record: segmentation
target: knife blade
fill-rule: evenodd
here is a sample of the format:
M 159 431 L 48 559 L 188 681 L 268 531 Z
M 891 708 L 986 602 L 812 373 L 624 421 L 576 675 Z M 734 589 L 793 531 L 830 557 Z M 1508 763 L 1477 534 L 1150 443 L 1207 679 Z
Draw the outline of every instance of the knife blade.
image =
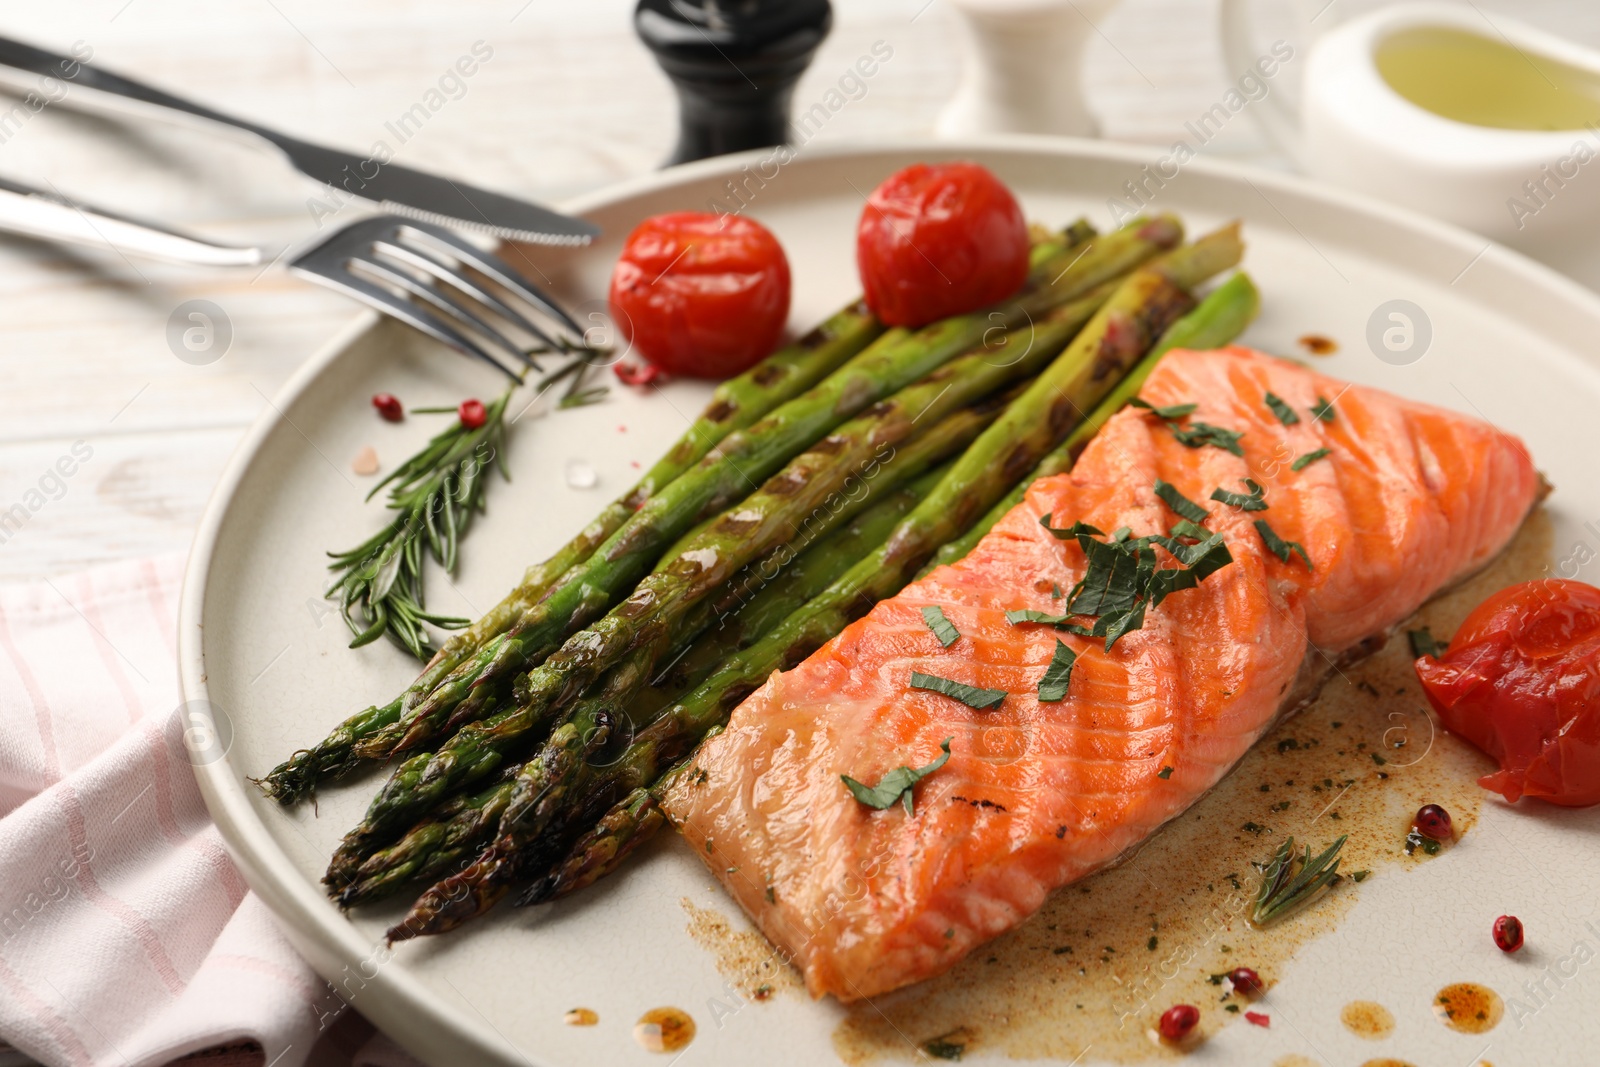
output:
M 57 105 L 160 118 L 247 133 L 276 147 L 305 175 L 347 194 L 380 203 L 390 210 L 445 225 L 486 231 L 508 239 L 560 245 L 583 245 L 601 233 L 593 223 L 556 212 L 533 203 L 462 182 L 303 141 L 249 121 L 240 119 L 91 65 L 77 57 L 52 52 L 0 36 L 0 81 L 20 89 L 38 92 L 40 87 L 20 75 L 64 81 L 69 89 L 57 98 Z

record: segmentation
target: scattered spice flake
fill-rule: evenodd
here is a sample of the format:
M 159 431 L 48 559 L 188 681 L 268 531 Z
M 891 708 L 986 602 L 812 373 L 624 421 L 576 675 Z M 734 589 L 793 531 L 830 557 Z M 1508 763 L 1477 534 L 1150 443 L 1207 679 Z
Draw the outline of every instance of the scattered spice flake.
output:
M 1209 516 L 1209 512 L 1203 507 L 1187 498 L 1171 484 L 1158 478 L 1154 484 L 1154 492 L 1174 513 L 1196 524 L 1201 523 Z
M 1364 869 L 1352 873 L 1352 878 L 1357 884 L 1362 882 L 1371 874 L 1370 870 Z
M 1333 340 L 1318 334 L 1306 334 L 1297 339 L 1297 343 L 1312 355 L 1325 356 L 1337 353 L 1339 345 Z
M 1291 554 L 1299 554 L 1308 569 L 1315 569 L 1303 546 L 1298 543 L 1281 539 L 1265 520 L 1256 520 L 1254 524 L 1268 550 L 1278 557 L 1283 563 L 1289 563 Z
M 1406 631 L 1413 656 L 1420 657 L 1428 656 L 1438 658 L 1448 647 L 1448 642 L 1441 642 L 1434 638 L 1429 628 L 1425 626 L 1418 629 Z
M 1236 1014 L 1241 1010 L 1239 1005 L 1230 1003 L 1224 1006 L 1224 1010 Z
M 1324 447 L 1297 457 L 1290 465 L 1292 471 L 1299 472 L 1309 465 L 1330 455 L 1331 449 Z
M 1167 780 L 1171 778 L 1174 770 L 1172 766 L 1168 765 L 1163 767 L 1158 773 L 1157 777 L 1163 780 Z
M 848 775 L 841 775 L 841 779 L 858 802 L 876 810 L 885 810 L 898 801 L 902 803 L 908 816 L 914 814 L 912 791 L 916 783 L 945 765 L 950 756 L 950 745 L 953 738 L 947 738 L 939 745 L 944 754 L 920 768 L 901 766 L 887 773 L 876 787 L 868 787 Z M 707 851 L 711 852 L 711 840 L 707 840 Z
M 921 608 L 921 614 L 926 624 L 940 642 L 942 646 L 948 648 L 960 639 L 960 633 L 945 615 L 941 607 L 937 605 L 931 605 Z
M 1264 1028 L 1270 1028 L 1270 1017 L 1263 1013 L 1252 1011 L 1248 1011 L 1243 1014 L 1247 1021 L 1257 1026 Z
M 1336 412 L 1331 401 L 1320 395 L 1317 403 L 1311 410 L 1311 414 L 1320 421 L 1331 422 L 1335 420 Z
M 910 688 L 935 692 L 955 699 L 977 710 L 988 710 L 999 707 L 1003 702 L 1007 694 L 1005 690 L 981 688 L 938 676 L 911 671 Z
M 1266 391 L 1262 400 L 1284 427 L 1297 424 L 1302 420 L 1290 405 L 1271 391 Z

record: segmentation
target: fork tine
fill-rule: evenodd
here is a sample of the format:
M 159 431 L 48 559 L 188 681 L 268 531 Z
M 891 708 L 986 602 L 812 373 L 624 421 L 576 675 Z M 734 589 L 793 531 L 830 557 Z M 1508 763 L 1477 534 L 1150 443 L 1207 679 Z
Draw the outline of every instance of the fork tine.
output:
M 519 383 L 522 379 L 474 341 L 461 333 L 447 322 L 388 290 L 356 275 L 347 270 L 340 270 L 336 273 L 297 263 L 291 263 L 289 269 L 293 273 L 344 292 L 403 322 L 429 337 L 463 354 L 487 363 Z
M 584 335 L 583 329 L 547 295 L 520 276 L 506 261 L 495 255 L 486 253 L 447 229 L 417 220 L 408 219 L 398 225 L 397 230 L 400 235 L 411 235 L 417 240 L 427 243 L 432 243 L 446 254 L 461 260 L 558 320 L 580 338 Z
M 394 258 L 441 281 L 461 289 L 506 319 L 532 335 L 553 351 L 561 347 L 547 332 L 450 264 L 439 262 L 427 254 L 400 244 L 380 239 L 373 244 L 373 252 Z
M 501 347 L 526 366 L 536 368 L 537 364 L 526 352 L 493 326 L 450 297 L 448 293 L 375 260 L 356 257 L 349 264 L 376 276 L 381 280 L 399 287 L 465 326 L 482 334 Z

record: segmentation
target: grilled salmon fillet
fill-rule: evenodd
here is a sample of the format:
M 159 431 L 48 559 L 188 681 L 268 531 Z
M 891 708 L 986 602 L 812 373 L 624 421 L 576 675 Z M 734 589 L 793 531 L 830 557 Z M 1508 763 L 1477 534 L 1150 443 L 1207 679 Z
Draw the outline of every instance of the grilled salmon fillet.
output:
M 802 968 L 810 993 L 854 1001 L 932 977 L 1035 912 L 1051 891 L 1117 860 L 1216 784 L 1286 708 L 1343 655 L 1380 638 L 1440 590 L 1480 568 L 1507 545 L 1543 489 L 1521 442 L 1476 419 L 1340 382 L 1247 349 L 1167 354 L 1141 392 L 1151 406 L 1198 404 L 1187 418 L 1128 407 L 1103 427 L 1070 473 L 1041 480 L 963 561 L 937 570 L 872 610 L 794 670 L 774 675 L 739 707 L 667 798 L 667 811 L 698 854 L 770 939 Z M 1232 562 L 1165 600 L 1108 652 L 1101 640 L 1005 619 L 1016 608 L 1058 614 L 1087 568 L 1082 547 L 1047 530 L 1082 521 L 1107 532 L 1128 526 L 1134 536 L 1166 534 L 1180 518 L 1155 492 L 1158 478 L 1209 511 L 1204 527 L 1223 534 Z M 857 802 L 840 775 L 871 785 L 896 768 L 927 765 L 950 738 L 950 759 L 914 786 L 912 815 L 899 803 L 878 811 Z M 983 711 L 944 694 L 909 687 L 913 671 L 1007 693 L 1000 706 Z M 1064 700 L 1042 703 L 1037 690 L 1060 640 L 1078 653 Z M 1200 423 L 1239 433 L 1240 456 L 1217 444 L 1184 445 L 1177 434 Z M 1248 511 L 1209 499 L 1216 488 L 1245 494 L 1247 477 L 1262 487 L 1266 510 Z M 944 648 L 920 611 L 938 605 L 961 636 Z M 1256 520 L 1305 551 L 1284 561 L 1270 550 Z M 1296 458 L 1329 450 L 1294 470 Z

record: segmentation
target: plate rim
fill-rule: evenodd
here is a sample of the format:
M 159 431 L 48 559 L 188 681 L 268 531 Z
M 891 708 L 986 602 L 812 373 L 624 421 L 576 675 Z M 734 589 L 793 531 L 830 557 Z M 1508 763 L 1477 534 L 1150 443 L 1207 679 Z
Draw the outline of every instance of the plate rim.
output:
M 246 781 L 225 752 L 209 762 L 191 760 L 203 800 L 231 856 L 250 887 L 268 907 L 286 938 L 330 987 L 342 975 L 357 975 L 362 997 L 345 1000 L 424 1062 L 453 1065 L 469 1054 L 473 1062 L 514 1067 L 546 1062 L 536 1052 L 524 1052 L 440 1000 L 404 967 L 386 967 L 388 949 L 380 942 L 373 944 L 300 874 L 253 809 Z M 239 486 L 285 410 L 297 401 L 363 334 L 385 325 L 377 312 L 363 309 L 289 376 L 237 445 L 206 502 L 186 564 L 179 601 L 177 654 L 181 704 L 212 724 L 204 656 L 203 610 L 219 533 Z M 1473 263 L 1493 249 L 1499 267 L 1513 272 L 1569 304 L 1582 307 L 1600 323 L 1600 294 L 1558 271 L 1488 238 L 1368 196 L 1327 185 L 1302 176 L 1228 160 L 1196 158 L 1184 169 L 1318 201 L 1336 210 L 1385 221 L 1431 241 L 1460 249 Z M 1159 146 L 1034 135 L 999 135 L 945 140 L 923 137 L 883 142 L 815 146 L 796 156 L 796 161 L 918 153 L 940 156 L 1002 152 L 1069 160 L 1085 158 L 1143 166 Z M 577 215 L 628 198 L 739 171 L 773 153 L 770 147 L 679 165 L 618 182 L 565 201 L 560 209 Z

